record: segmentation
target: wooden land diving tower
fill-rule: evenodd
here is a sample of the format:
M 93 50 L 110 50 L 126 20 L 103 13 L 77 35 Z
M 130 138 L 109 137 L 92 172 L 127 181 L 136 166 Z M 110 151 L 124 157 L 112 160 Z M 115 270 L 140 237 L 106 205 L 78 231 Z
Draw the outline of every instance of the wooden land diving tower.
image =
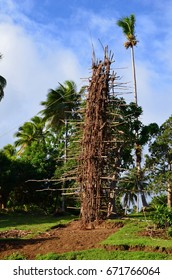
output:
M 108 47 L 105 47 L 104 52 L 104 60 L 97 62 L 93 58 L 92 69 L 92 77 L 88 89 L 88 96 L 86 102 L 86 107 L 83 131 L 83 136 L 81 142 L 81 152 L 79 156 L 78 177 L 78 181 L 81 192 L 81 221 L 83 227 L 87 227 L 90 225 L 94 226 L 95 222 L 99 222 L 101 216 L 102 198 L 106 196 L 104 190 L 109 183 L 105 179 L 111 174 L 108 174 L 110 167 L 110 155 L 113 150 L 117 149 L 112 131 L 111 122 L 109 118 L 110 91 L 112 90 L 116 79 L 116 75 L 110 71 L 111 64 L 114 56 L 108 51 Z

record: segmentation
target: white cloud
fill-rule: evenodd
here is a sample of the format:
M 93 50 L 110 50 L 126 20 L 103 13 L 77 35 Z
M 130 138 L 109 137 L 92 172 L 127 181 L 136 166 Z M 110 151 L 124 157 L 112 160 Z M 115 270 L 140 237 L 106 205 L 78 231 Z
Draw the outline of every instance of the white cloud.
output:
M 81 86 L 80 76 L 83 70 L 78 60 L 78 58 L 71 50 L 64 46 L 57 40 L 52 40 L 44 34 L 44 30 L 39 30 L 39 37 L 37 32 L 31 36 L 26 30 L 18 24 L 14 24 L 7 19 L 6 21 L 0 23 L 1 45 L 1 52 L 3 55 L 3 59 L 0 64 L 0 74 L 6 78 L 7 82 L 7 86 L 5 89 L 5 96 L 0 105 L 0 117 L 1 121 L 0 126 L 0 148 L 9 142 L 14 143 L 13 135 L 17 130 L 20 125 L 27 121 L 41 110 L 40 102 L 46 99 L 46 96 L 49 88 L 54 88 L 58 86 L 58 82 L 62 82 L 68 79 L 74 80 L 78 85 L 78 87 Z
M 91 64 L 92 42 L 95 48 L 97 58 L 101 59 L 103 55 L 102 47 L 98 39 L 105 45 L 109 44 L 109 50 L 114 51 L 115 59 L 116 62 L 112 65 L 118 75 L 123 76 L 123 82 L 129 82 L 130 90 L 133 86 L 130 55 L 130 51 L 125 49 L 123 46 L 125 39 L 120 28 L 116 26 L 116 20 L 121 16 L 116 8 L 112 15 L 111 6 L 108 11 L 98 13 L 93 10 L 86 10 L 74 7 L 73 12 L 68 19 L 61 17 L 50 19 L 45 24 L 43 20 L 44 16 L 34 20 L 34 15 L 28 17 L 27 14 L 31 15 L 35 8 L 35 1 L 25 0 L 20 6 L 18 1 L 10 0 L 0 0 L 0 34 L 1 38 L 0 51 L 5 57 L 0 62 L 0 75 L 4 76 L 7 80 L 7 87 L 5 90 L 5 97 L 0 104 L 0 135 L 5 135 L 0 137 L 0 147 L 14 140 L 12 136 L 19 126 L 36 114 L 41 109 L 40 102 L 44 100 L 49 88 L 54 88 L 67 79 L 71 79 L 77 82 L 79 88 L 83 84 L 80 78 L 87 77 L 90 73 Z M 170 36 L 171 32 L 171 19 L 167 16 L 172 9 L 169 1 L 168 9 L 165 5 L 161 6 L 159 1 L 155 9 L 145 14 L 140 10 L 136 16 L 136 32 L 139 42 L 137 49 L 135 47 L 138 94 L 139 105 L 143 107 L 144 112 L 142 118 L 145 123 L 157 121 L 161 125 L 171 114 L 171 105 L 172 101 L 171 88 L 172 80 L 171 76 L 172 64 L 170 45 L 172 44 Z M 130 101 L 134 100 L 132 94 L 126 98 Z

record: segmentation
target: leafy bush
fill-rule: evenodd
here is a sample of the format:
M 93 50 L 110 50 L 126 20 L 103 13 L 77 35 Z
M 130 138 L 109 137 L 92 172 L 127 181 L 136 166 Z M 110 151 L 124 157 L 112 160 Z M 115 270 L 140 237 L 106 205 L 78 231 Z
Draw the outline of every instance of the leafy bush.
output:
M 163 206 L 161 205 L 166 206 L 167 204 L 167 195 L 163 194 L 156 196 L 152 198 L 152 200 L 150 204 L 151 207 L 156 208 L 158 206 Z
M 154 214 L 152 218 L 154 223 L 160 228 L 164 228 L 172 226 L 172 209 L 170 209 L 167 207 L 163 205 L 159 206 L 157 206 L 155 210 Z

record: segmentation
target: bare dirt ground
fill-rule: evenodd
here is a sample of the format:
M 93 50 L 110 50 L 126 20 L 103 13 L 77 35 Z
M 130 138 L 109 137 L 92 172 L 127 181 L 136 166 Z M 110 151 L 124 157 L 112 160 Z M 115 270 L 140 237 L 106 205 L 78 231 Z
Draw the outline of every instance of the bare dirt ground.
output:
M 110 235 L 114 233 L 121 227 L 122 227 L 122 223 L 117 223 L 113 222 L 107 223 L 108 222 L 103 222 L 98 226 L 94 229 L 89 229 L 85 230 L 81 229 L 79 221 L 74 221 L 65 226 L 60 226 L 52 229 L 44 233 L 38 235 L 33 238 L 27 239 L 21 239 L 21 237 L 26 237 L 29 232 L 17 230 L 8 231 L 0 233 L 0 238 L 2 238 L 0 244 L 0 259 L 4 259 L 5 257 L 17 252 L 23 255 L 28 259 L 35 259 L 36 255 L 41 254 L 45 254 L 50 252 L 57 253 L 61 253 L 75 251 L 79 251 L 88 249 L 101 247 L 100 242 L 107 238 Z

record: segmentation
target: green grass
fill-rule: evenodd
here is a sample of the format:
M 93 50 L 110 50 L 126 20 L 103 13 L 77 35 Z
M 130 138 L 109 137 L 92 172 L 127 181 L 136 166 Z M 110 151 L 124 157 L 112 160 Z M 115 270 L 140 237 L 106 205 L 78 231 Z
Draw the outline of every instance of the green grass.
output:
M 5 260 L 26 260 L 26 257 L 23 255 L 17 252 L 15 253 L 14 253 L 6 257 Z
M 143 260 L 172 260 L 172 254 L 164 254 L 162 249 L 168 248 L 172 249 L 172 237 L 167 240 L 156 238 L 152 238 L 149 236 L 140 236 L 139 233 L 145 229 L 145 227 L 153 224 L 149 221 L 145 221 L 143 214 L 138 216 L 132 216 L 128 218 L 130 219 L 123 220 L 124 226 L 101 243 L 104 248 L 100 249 L 86 250 L 78 252 L 70 252 L 62 254 L 48 253 L 48 251 L 46 255 L 38 255 L 36 259 L 59 260 Z M 32 235 L 25 237 L 29 238 L 33 235 L 46 231 L 53 227 L 58 225 L 67 223 L 77 217 L 71 216 L 66 216 L 59 218 L 48 215 L 32 214 L 14 213 L 0 214 L 0 231 L 15 229 L 28 230 L 32 232 Z M 7 259 L 25 259 L 25 256 L 20 255 L 20 253 L 15 252 L 15 253 L 7 257 Z M 139 247 L 140 251 L 134 251 L 135 247 Z M 160 252 L 152 252 L 158 248 Z M 144 251 L 145 247 L 149 250 Z M 113 249 L 113 246 L 117 246 Z
M 69 215 L 61 217 L 55 217 L 51 215 L 46 215 L 40 214 L 34 213 L 36 214 L 26 213 L 0 213 L 0 231 L 5 231 L 14 229 L 23 230 L 27 230 L 32 232 L 32 235 L 35 235 L 39 233 L 44 232 L 59 224 L 63 224 L 67 223 L 76 217 Z M 31 235 L 28 236 L 31 237 Z
M 107 251 L 103 249 L 93 249 L 91 250 L 86 250 L 78 252 L 71 252 L 62 254 L 48 253 L 44 255 L 39 255 L 35 258 L 38 260 L 172 260 L 172 254 L 167 254 L 150 252 L 136 251 L 138 252 L 120 251 Z
M 139 232 L 143 230 L 148 224 L 144 221 L 135 221 L 129 220 L 125 225 L 124 227 L 120 229 L 114 234 L 110 236 L 104 241 L 101 243 L 105 245 L 118 246 L 135 246 L 146 247 L 144 246 L 153 247 L 158 247 L 162 248 L 163 247 L 168 248 L 172 248 L 172 237 L 168 240 L 166 240 L 158 238 L 152 238 L 148 236 L 139 236 Z
M 45 255 L 38 255 L 36 259 L 55 260 L 172 260 L 172 254 L 168 254 L 159 252 L 149 252 L 144 251 L 145 245 L 150 251 L 156 248 L 163 249 L 168 248 L 172 248 L 172 238 L 168 240 L 164 240 L 159 238 L 154 239 L 148 236 L 139 236 L 138 233 L 144 230 L 147 225 L 148 227 L 148 222 L 143 220 L 143 215 L 140 215 L 137 219 L 136 216 L 124 221 L 124 226 L 101 243 L 101 244 L 106 246 L 106 249 L 96 249 L 86 250 L 78 252 L 72 252 L 61 254 L 49 253 Z M 135 246 L 140 248 L 140 251 L 135 251 L 133 250 Z M 119 250 L 113 250 L 113 246 L 119 246 Z M 108 249 L 108 246 L 110 246 L 111 250 Z M 131 248 L 133 251 L 128 251 Z M 149 226 L 151 223 L 149 220 Z

